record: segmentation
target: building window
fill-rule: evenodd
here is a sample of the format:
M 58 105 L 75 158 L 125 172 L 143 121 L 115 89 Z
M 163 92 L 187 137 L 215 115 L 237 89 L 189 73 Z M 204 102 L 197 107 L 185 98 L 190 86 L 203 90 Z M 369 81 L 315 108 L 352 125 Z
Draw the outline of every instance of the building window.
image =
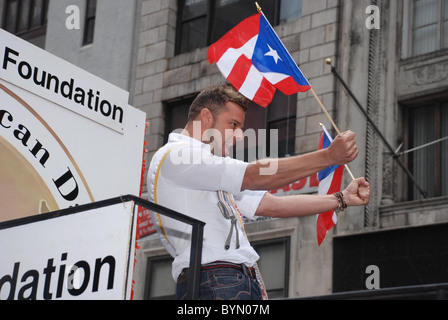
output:
M 289 275 L 290 253 L 290 237 L 285 238 L 276 239 L 252 243 L 254 248 L 260 256 L 258 263 L 259 268 L 270 299 L 287 298 L 289 290 Z
M 244 128 L 245 140 L 238 143 L 229 150 L 232 157 L 243 161 L 250 162 L 268 157 L 280 158 L 293 155 L 295 154 L 296 123 L 297 95 L 286 96 L 280 92 L 278 90 L 272 102 L 268 108 L 263 108 L 253 102 L 249 102 Z M 190 106 L 196 96 L 193 95 L 174 102 L 170 102 L 166 104 L 166 116 L 164 142 L 168 141 L 169 134 L 176 130 L 183 130 L 187 122 L 188 114 Z
M 448 0 L 413 0 L 410 15 L 411 44 L 410 46 L 411 56 L 416 56 L 448 48 Z
M 271 130 L 278 130 L 278 157 L 287 157 L 295 154 L 296 122 L 297 95 L 293 95 L 287 96 L 278 91 L 271 105 L 266 109 L 267 115 L 267 121 L 268 137 L 267 141 L 270 141 L 270 136 Z M 272 157 L 272 150 L 268 147 L 268 154 Z
M 256 13 L 256 9 L 253 1 L 241 0 L 178 0 L 178 20 L 176 46 L 176 54 L 188 52 L 198 48 L 205 47 L 215 42 L 231 29 L 244 19 Z M 298 20 L 302 14 L 302 0 L 260 0 L 259 2 L 263 9 L 264 14 L 273 25 Z
M 366 291 L 366 283 L 373 281 L 371 273 L 365 271 L 368 266 L 379 266 L 379 277 L 380 289 L 402 287 L 403 291 L 398 291 L 394 294 L 386 293 L 382 296 L 370 296 L 371 300 L 389 299 L 394 300 L 426 300 L 436 299 L 437 291 L 430 292 L 416 289 L 403 289 L 412 286 L 422 286 L 430 284 L 446 283 L 447 279 L 446 267 L 448 263 L 448 252 L 446 242 L 446 236 L 448 232 L 448 224 L 439 224 L 383 230 L 379 232 L 368 232 L 333 238 L 333 278 L 333 293 L 340 293 L 354 291 Z M 357 297 L 351 293 L 347 295 L 347 299 L 370 299 L 361 294 Z M 371 294 L 377 290 L 370 290 Z
M 175 131 L 183 130 L 187 123 L 190 106 L 196 96 L 190 96 L 178 101 L 172 102 L 166 104 L 166 110 L 165 133 L 164 142 L 166 143 L 168 142 L 169 134 Z
M 280 6 L 280 11 L 279 24 L 287 23 L 292 22 L 298 20 L 302 17 L 302 12 L 303 0 L 282 0 Z
M 172 274 L 172 265 L 173 259 L 170 255 L 166 256 L 148 258 L 147 264 L 144 299 L 147 300 L 176 300 L 176 284 L 173 279 Z
M 176 48 L 176 53 L 188 52 L 196 48 L 204 47 L 207 45 L 208 31 L 206 27 L 207 25 L 209 1 L 203 0 L 186 0 L 182 1 L 179 1 L 179 9 Z
M 448 141 L 444 141 L 428 146 L 409 153 L 408 158 L 409 168 L 422 188 L 428 193 L 429 197 L 433 197 L 448 196 Z M 448 136 L 448 101 L 443 102 L 437 102 L 422 106 L 410 108 L 408 112 L 408 125 L 409 149 L 413 149 L 446 137 Z M 409 186 L 408 195 L 410 200 L 419 200 L 422 198 L 417 188 L 409 181 Z
M 3 10 L 2 28 L 9 32 L 18 36 L 26 40 L 29 40 L 46 34 L 48 4 L 49 0 L 5 0 Z
M 87 0 L 86 10 L 85 21 L 84 30 L 83 41 L 83 45 L 87 45 L 93 43 L 94 39 L 95 21 L 96 18 L 97 0 Z
M 233 149 L 233 157 L 247 162 L 251 162 L 268 157 L 279 158 L 295 155 L 296 125 L 297 95 L 286 96 L 279 91 L 277 91 L 269 107 L 265 109 L 252 102 L 249 103 L 245 124 L 245 141 L 237 144 Z M 253 133 L 255 134 L 255 140 Z

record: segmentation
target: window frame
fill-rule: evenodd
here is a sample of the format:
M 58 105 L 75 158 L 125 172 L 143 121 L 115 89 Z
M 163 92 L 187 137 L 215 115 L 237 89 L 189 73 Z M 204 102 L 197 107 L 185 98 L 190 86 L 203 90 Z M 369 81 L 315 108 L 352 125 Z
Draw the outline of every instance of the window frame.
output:
M 284 271 L 285 273 L 283 285 L 283 292 L 284 290 L 283 298 L 289 298 L 289 289 L 290 283 L 289 285 L 290 272 L 291 250 L 291 239 L 290 235 L 285 237 L 268 239 L 259 241 L 253 241 L 251 244 L 255 251 L 258 253 L 260 252 L 260 247 L 278 244 L 284 244 L 285 256 L 285 266 Z M 267 278 L 267 274 L 264 274 L 262 270 L 260 270 L 261 276 Z M 270 289 L 266 288 L 269 297 Z M 264 258 L 261 255 L 260 260 Z
M 93 44 L 95 31 L 96 17 L 98 4 L 97 0 L 87 0 L 86 3 L 84 21 L 84 25 L 83 36 L 82 45 L 84 46 L 88 45 Z M 92 9 L 90 5 L 90 4 L 92 4 Z
M 205 16 L 203 15 L 190 19 L 183 20 L 184 10 L 184 4 L 186 0 L 177 0 L 178 10 L 177 15 L 176 32 L 175 55 L 186 53 L 193 50 L 186 51 L 182 51 L 182 28 L 183 24 L 198 18 Z M 210 46 L 212 40 L 214 24 L 213 24 L 215 13 L 216 4 L 216 0 L 207 0 L 207 6 L 205 15 L 206 19 L 206 36 L 205 47 Z M 273 12 L 274 20 L 270 22 L 275 26 L 279 24 L 280 20 L 281 0 L 274 0 L 274 14 Z M 254 4 L 254 15 L 256 12 Z
M 442 128 L 441 117 L 442 108 L 448 108 L 448 99 L 446 96 L 435 99 L 426 101 L 417 101 L 414 104 L 406 106 L 405 117 L 405 121 L 406 143 L 407 149 L 418 147 L 413 145 L 414 141 L 411 141 L 412 134 L 411 133 L 412 125 L 411 112 L 417 108 L 434 108 L 434 120 L 433 137 L 432 141 L 427 141 L 427 143 L 443 138 L 442 135 Z M 434 175 L 431 179 L 432 183 L 434 186 L 434 194 L 429 196 L 429 198 L 446 197 L 442 193 L 443 188 L 442 185 L 442 165 L 441 161 L 442 151 L 442 143 L 438 143 L 430 147 L 433 153 L 434 161 Z M 417 194 L 415 187 L 410 178 L 405 178 L 405 184 L 407 187 L 404 196 L 409 201 L 417 201 L 422 200 L 422 196 Z M 411 164 L 413 163 L 414 152 L 410 152 L 406 157 L 405 160 L 410 171 L 414 174 Z M 424 149 L 422 150 L 426 151 L 429 149 Z M 425 191 L 429 193 L 427 189 Z
M 186 124 L 187 124 L 188 112 L 190 106 L 198 94 L 189 95 L 182 97 L 182 98 L 170 101 L 164 103 L 165 117 L 164 143 L 168 142 L 169 135 L 174 131 L 179 129 L 183 129 Z M 172 128 L 172 116 L 176 109 L 177 108 L 181 108 L 186 110 L 186 116 L 185 121 L 181 127 L 177 128 Z
M 48 9 L 49 5 L 49 0 L 42 0 L 40 23 L 38 26 L 32 26 L 34 14 L 34 10 L 36 9 L 36 0 L 30 0 L 30 7 L 28 13 L 27 27 L 25 30 L 19 31 L 20 14 L 23 6 L 24 0 L 6 0 L 3 2 L 2 21 L 2 29 L 6 30 L 11 33 L 26 40 L 29 40 L 46 34 L 47 28 Z M 9 4 L 15 1 L 18 3 L 16 10 L 16 17 L 17 17 L 15 22 L 14 31 L 10 30 L 7 30 L 8 12 Z
M 270 131 L 274 124 L 287 120 L 287 131 L 292 128 L 294 132 L 292 139 L 293 150 L 289 150 L 289 146 L 286 146 L 285 154 L 280 150 L 278 150 L 278 157 L 280 158 L 287 157 L 295 155 L 295 140 L 297 135 L 296 131 L 297 119 L 297 102 L 298 98 L 297 94 L 287 96 L 282 94 L 280 91 L 277 91 L 272 103 L 278 103 L 282 104 L 281 101 L 276 102 L 276 98 L 279 100 L 285 98 L 287 99 L 287 113 L 279 117 L 271 117 L 270 112 L 268 112 L 278 108 L 274 106 L 266 109 L 265 121 L 268 134 L 267 141 L 270 141 Z M 271 150 L 268 144 L 267 154 L 271 156 Z M 287 136 L 286 142 L 288 145 L 289 139 L 289 132 L 286 132 Z
M 448 46 L 444 47 L 444 37 L 446 37 L 444 28 L 444 24 L 448 22 L 448 16 L 446 19 L 444 16 L 445 8 L 446 4 L 445 0 L 438 0 L 439 15 L 437 23 L 428 24 L 423 26 L 419 26 L 418 28 L 414 28 L 414 12 L 415 8 L 414 3 L 415 0 L 405 0 L 403 10 L 404 14 L 403 23 L 403 28 L 402 59 L 406 59 L 411 58 L 434 54 L 436 52 L 448 50 Z M 414 54 L 413 50 L 414 44 L 413 38 L 415 30 L 429 26 L 431 25 L 437 25 L 437 46 L 436 50 L 430 52 L 419 54 Z
M 161 262 L 166 262 L 170 261 L 172 264 L 173 258 L 169 255 L 165 255 L 161 256 L 148 257 L 147 262 L 145 276 L 144 296 L 143 299 L 146 300 L 154 300 L 169 299 L 176 298 L 176 292 L 174 292 L 174 295 L 165 296 L 161 297 L 151 297 L 151 286 L 152 282 L 151 281 L 154 270 L 154 266 L 153 268 L 154 263 Z M 173 281 L 172 276 L 170 279 Z

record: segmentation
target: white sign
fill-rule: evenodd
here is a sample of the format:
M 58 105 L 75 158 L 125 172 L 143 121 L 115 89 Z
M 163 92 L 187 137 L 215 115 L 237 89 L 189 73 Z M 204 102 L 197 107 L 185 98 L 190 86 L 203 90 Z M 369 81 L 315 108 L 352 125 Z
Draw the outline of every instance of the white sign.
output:
M 146 123 L 146 114 L 128 105 L 129 94 L 105 81 L 43 50 L 0 29 L 0 222 L 89 203 L 128 194 L 139 196 Z
M 128 112 L 128 105 L 129 93 L 37 47 L 5 31 L 0 29 L 0 38 L 1 78 L 61 106 L 119 132 L 123 132 L 125 120 Z
M 136 213 L 134 202 L 130 201 L 106 206 L 96 209 L 88 209 L 91 205 L 78 209 L 78 213 L 73 213 L 74 208 L 57 214 L 52 213 L 15 221 L 18 225 L 4 229 L 0 223 L 0 250 L 1 254 L 0 273 L 0 300 L 15 300 L 30 299 L 34 300 L 111 299 L 130 299 L 134 261 Z

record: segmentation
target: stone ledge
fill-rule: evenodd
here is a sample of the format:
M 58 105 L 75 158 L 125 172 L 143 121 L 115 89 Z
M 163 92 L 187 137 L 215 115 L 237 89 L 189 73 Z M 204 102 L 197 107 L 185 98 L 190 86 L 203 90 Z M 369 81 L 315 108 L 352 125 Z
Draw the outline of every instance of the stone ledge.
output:
M 392 228 L 408 226 L 416 226 L 434 224 L 448 222 L 448 197 L 442 197 L 438 198 L 434 198 L 425 200 L 405 202 L 379 207 L 380 223 L 381 229 L 386 228 Z

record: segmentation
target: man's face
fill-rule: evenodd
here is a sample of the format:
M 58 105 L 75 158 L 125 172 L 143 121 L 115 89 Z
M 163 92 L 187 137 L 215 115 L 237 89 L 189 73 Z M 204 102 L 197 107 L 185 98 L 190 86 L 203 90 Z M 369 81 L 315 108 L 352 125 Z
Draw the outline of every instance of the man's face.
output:
M 228 102 L 225 109 L 214 118 L 214 123 L 211 129 L 212 134 L 211 145 L 213 154 L 219 156 L 225 157 L 229 155 L 229 150 L 237 141 L 241 141 L 243 138 L 243 129 L 245 118 L 245 111 L 238 105 L 232 102 Z

